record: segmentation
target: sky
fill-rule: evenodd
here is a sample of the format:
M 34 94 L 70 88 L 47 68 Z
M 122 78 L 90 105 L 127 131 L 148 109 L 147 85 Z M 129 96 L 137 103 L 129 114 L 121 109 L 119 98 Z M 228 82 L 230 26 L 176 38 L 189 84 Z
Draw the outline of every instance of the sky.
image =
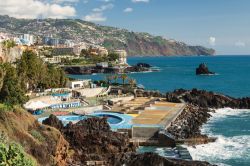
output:
M 159 35 L 169 39 L 173 39 L 184 42 L 191 45 L 202 45 L 210 48 L 214 48 L 219 55 L 236 55 L 250 54 L 250 0 L 0 0 L 0 15 L 7 15 L 19 18 L 77 18 L 103 25 L 107 25 L 126 29 L 137 32 L 147 32 L 155 35 Z

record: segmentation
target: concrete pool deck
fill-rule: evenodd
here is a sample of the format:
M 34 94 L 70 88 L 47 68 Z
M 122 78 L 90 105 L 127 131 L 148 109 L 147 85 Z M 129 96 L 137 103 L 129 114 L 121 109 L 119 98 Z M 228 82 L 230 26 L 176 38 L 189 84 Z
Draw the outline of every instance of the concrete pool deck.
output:
M 143 111 L 136 117 L 132 120 L 133 125 L 134 124 L 147 125 L 158 125 L 163 127 L 164 128 L 168 127 L 171 123 L 171 122 L 175 120 L 185 107 L 185 104 L 181 103 L 173 103 L 161 101 L 159 102 L 155 102 L 155 103 L 150 105 L 150 107 L 146 107 L 144 111 Z

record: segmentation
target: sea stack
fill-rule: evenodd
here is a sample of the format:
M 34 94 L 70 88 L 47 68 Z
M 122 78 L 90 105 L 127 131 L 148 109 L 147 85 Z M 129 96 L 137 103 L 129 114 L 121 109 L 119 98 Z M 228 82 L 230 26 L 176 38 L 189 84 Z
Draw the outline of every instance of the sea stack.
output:
M 198 68 L 196 68 L 196 75 L 208 75 L 215 74 L 215 72 L 213 72 L 209 71 L 209 70 L 205 63 L 201 63 L 203 64 L 200 64 Z

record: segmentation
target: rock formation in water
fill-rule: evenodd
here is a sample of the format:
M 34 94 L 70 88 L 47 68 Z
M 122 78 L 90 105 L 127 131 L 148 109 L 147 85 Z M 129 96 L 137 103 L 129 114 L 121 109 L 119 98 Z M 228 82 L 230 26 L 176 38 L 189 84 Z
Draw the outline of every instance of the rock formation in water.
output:
M 216 73 L 209 71 L 208 66 L 207 68 L 206 64 L 202 63 L 202 65 L 201 63 L 197 69 L 196 67 L 196 75 L 211 75 Z

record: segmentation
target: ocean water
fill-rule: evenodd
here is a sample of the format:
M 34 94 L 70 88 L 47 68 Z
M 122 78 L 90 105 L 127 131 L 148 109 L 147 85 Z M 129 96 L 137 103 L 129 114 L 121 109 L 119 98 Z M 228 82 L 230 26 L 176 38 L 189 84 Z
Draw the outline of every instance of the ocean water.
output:
M 229 95 L 236 97 L 250 96 L 250 56 L 217 56 L 212 57 L 142 57 L 137 57 L 129 58 L 128 61 L 129 64 L 135 64 L 139 62 L 149 63 L 151 65 L 159 67 L 161 71 L 160 72 L 142 73 L 133 73 L 129 76 L 136 79 L 138 83 L 142 84 L 148 89 L 155 90 L 159 90 L 162 92 L 171 91 L 178 88 L 182 88 L 189 89 L 196 88 L 210 90 L 223 93 Z M 198 65 L 203 62 L 207 64 L 210 70 L 216 72 L 216 75 L 210 76 L 195 76 L 195 70 Z M 105 77 L 102 73 L 97 75 L 77 75 L 72 77 L 82 79 L 86 78 L 90 78 L 94 80 L 105 79 Z
M 187 147 L 190 153 L 194 160 L 201 160 L 208 161 L 215 164 L 220 165 L 245 166 L 250 166 L 250 110 L 241 110 L 226 108 L 222 109 L 218 109 L 213 115 L 209 122 L 202 127 L 202 132 L 209 135 L 209 136 L 213 136 L 217 137 L 216 142 L 211 143 L 197 146 L 193 147 Z
M 215 56 L 213 57 L 137 57 L 129 58 L 128 60 L 129 64 L 135 64 L 139 62 L 147 63 L 160 68 L 160 72 L 140 73 L 133 73 L 129 75 L 137 80 L 137 83 L 144 85 L 145 88 L 153 90 L 158 90 L 164 93 L 179 88 L 190 89 L 195 88 L 209 90 L 221 93 L 235 97 L 239 97 L 250 96 L 250 56 Z M 235 110 L 228 108 L 224 108 L 216 111 L 208 123 L 203 126 L 202 131 L 208 135 L 218 137 L 216 142 L 194 147 L 188 147 L 188 148 L 194 160 L 203 160 L 220 165 L 245 166 L 250 166 L 250 110 Z M 206 63 L 211 71 L 216 72 L 216 75 L 210 76 L 195 76 L 195 68 L 201 63 Z M 90 78 L 94 80 L 104 79 L 106 75 L 100 74 L 99 75 L 69 76 L 71 77 L 81 79 Z M 165 148 L 156 150 L 162 152 Z

